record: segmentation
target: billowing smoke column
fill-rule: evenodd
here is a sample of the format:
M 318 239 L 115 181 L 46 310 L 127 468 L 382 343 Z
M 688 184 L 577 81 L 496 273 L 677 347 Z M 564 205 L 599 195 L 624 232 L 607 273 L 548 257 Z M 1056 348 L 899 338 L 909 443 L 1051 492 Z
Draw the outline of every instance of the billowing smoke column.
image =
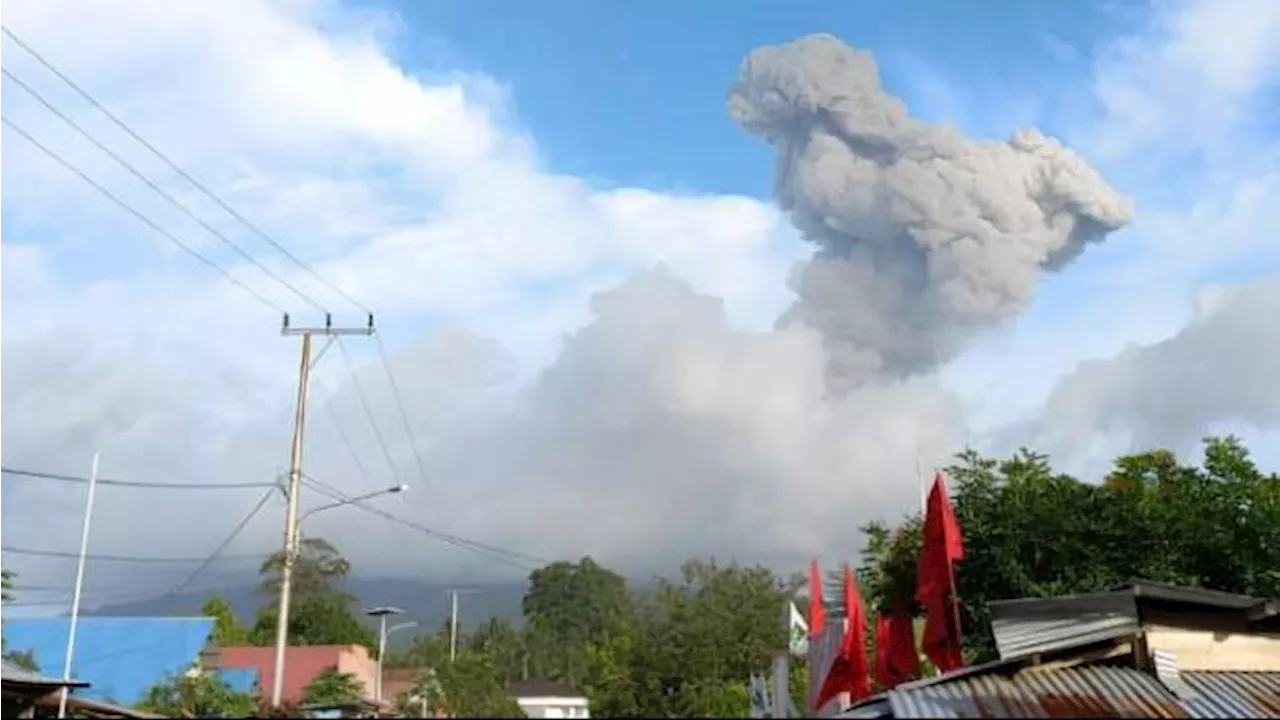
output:
M 873 377 L 900 376 L 925 371 L 951 358 L 975 332 L 1022 312 L 1032 300 L 1040 271 L 1059 269 L 1075 259 L 1086 245 L 1131 222 L 1133 204 L 1110 187 L 1084 160 L 1034 129 L 1018 130 L 1006 143 L 967 139 L 951 126 L 927 124 L 910 116 L 902 102 L 881 88 L 875 58 L 828 35 L 811 35 L 784 45 L 758 48 L 745 59 L 728 98 L 729 112 L 745 129 L 768 140 L 778 151 L 774 194 L 807 240 L 819 246 L 813 258 L 797 267 L 791 283 L 799 298 L 779 322 L 805 324 L 823 333 L 830 357 L 829 378 L 832 390 L 849 389 Z

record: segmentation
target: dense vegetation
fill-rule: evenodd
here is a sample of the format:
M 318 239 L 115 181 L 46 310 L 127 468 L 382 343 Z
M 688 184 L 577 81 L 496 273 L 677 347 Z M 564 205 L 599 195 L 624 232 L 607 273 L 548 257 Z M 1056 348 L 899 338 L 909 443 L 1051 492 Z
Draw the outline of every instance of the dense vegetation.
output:
M 956 572 L 962 601 L 966 654 L 971 662 L 986 659 L 994 652 L 984 607 L 987 600 L 1112 589 L 1136 577 L 1280 598 L 1280 476 L 1262 474 L 1238 441 L 1207 440 L 1202 464 L 1186 466 L 1165 450 L 1119 458 L 1101 483 L 1086 483 L 1053 471 L 1048 458 L 1025 450 L 1001 461 L 965 452 L 946 471 L 968 554 Z M 561 680 L 584 690 L 596 716 L 746 716 L 748 709 L 747 675 L 767 669 L 771 654 L 785 646 L 782 606 L 805 586 L 799 577 L 781 577 L 766 568 L 690 560 L 675 577 L 638 585 L 588 557 L 576 562 L 559 562 L 533 571 L 523 606 L 523 628 L 494 617 L 461 637 L 456 661 L 448 662 L 448 627 L 420 635 L 403 651 L 386 658 L 387 666 L 420 669 L 412 696 L 400 700 L 417 713 L 422 701 L 461 716 L 519 716 L 505 688 L 525 676 Z M 299 577 L 303 578 L 290 625 L 292 643 L 377 643 L 339 586 L 350 568 L 331 544 L 308 538 Z M 919 516 L 911 513 L 892 524 L 877 521 L 863 528 L 867 541 L 857 565 L 869 611 L 913 606 L 915 559 L 919 544 Z M 205 607 L 221 641 L 271 644 L 275 603 L 268 603 L 249 628 L 240 626 L 225 603 L 214 597 Z M 269 598 L 275 593 L 279 557 L 263 563 L 263 593 Z M 339 695 L 353 690 L 343 677 L 326 677 L 314 692 Z M 793 690 L 799 707 L 804 684 L 802 663 L 794 662 Z M 165 706 L 181 692 L 157 691 L 154 707 Z

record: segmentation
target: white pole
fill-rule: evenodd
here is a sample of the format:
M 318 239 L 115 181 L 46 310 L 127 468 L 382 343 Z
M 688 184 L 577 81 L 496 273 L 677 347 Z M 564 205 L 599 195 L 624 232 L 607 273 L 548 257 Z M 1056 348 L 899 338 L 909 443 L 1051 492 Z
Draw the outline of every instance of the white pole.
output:
M 99 454 L 94 452 L 88 486 L 86 509 L 85 512 L 73 594 L 68 636 L 64 661 L 63 680 L 68 682 L 71 678 L 71 673 L 83 586 L 91 524 L 99 465 Z M 59 719 L 65 718 L 69 693 L 68 687 L 64 686 L 61 691 L 58 714 Z
M 451 590 L 451 599 L 450 630 L 450 651 L 449 658 L 451 663 L 454 662 L 456 654 L 458 613 L 458 590 Z
M 387 641 L 387 614 L 380 615 L 379 632 L 379 643 L 377 667 L 377 675 L 375 679 L 375 700 L 378 704 L 380 709 L 382 700 L 383 670 L 383 665 Z

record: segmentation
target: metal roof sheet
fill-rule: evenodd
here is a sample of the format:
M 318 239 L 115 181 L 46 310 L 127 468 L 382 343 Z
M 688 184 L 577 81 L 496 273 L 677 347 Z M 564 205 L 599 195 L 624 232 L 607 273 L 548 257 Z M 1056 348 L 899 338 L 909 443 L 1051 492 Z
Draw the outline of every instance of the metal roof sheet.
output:
M 992 630 L 1000 657 L 1007 658 L 1084 645 L 1139 632 L 1141 627 L 1134 595 L 1127 591 L 989 602 Z
M 92 686 L 78 693 L 84 697 L 125 705 L 133 705 L 140 701 L 150 687 L 186 671 L 195 663 L 213 628 L 213 620 L 209 618 L 181 618 L 111 617 L 89 616 L 79 618 L 71 676 L 90 682 Z M 8 647 L 16 650 L 33 651 L 37 662 L 44 667 L 62 667 L 71 620 L 66 617 L 44 617 L 40 618 L 4 618 L 2 628 Z
M 31 671 L 7 660 L 0 662 L 0 678 L 5 681 L 30 685 L 44 685 L 53 688 L 69 687 L 74 688 L 81 688 L 90 686 L 88 682 L 77 679 L 64 680 Z
M 978 675 L 903 691 L 897 690 L 887 693 L 894 718 L 987 718 L 1124 717 L 1188 718 L 1192 715 L 1155 678 L 1129 668 L 1096 666 L 1026 671 L 1009 678 L 994 674 Z
M 1280 672 L 1220 671 L 1181 671 L 1181 678 L 1200 698 L 1182 702 L 1193 718 L 1269 718 L 1280 717 Z

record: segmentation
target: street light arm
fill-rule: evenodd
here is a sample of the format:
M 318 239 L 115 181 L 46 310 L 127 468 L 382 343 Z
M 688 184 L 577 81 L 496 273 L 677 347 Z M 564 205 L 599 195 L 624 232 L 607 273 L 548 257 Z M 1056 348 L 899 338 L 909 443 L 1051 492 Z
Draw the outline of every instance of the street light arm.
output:
M 416 621 L 408 621 L 394 625 L 387 628 L 387 634 L 389 635 L 397 631 L 416 627 L 420 624 Z
M 408 489 L 408 485 L 398 485 L 392 487 L 330 503 L 313 508 L 303 513 L 299 519 L 299 524 L 303 520 L 320 512 L 357 503 L 387 494 L 393 494 L 403 492 Z

